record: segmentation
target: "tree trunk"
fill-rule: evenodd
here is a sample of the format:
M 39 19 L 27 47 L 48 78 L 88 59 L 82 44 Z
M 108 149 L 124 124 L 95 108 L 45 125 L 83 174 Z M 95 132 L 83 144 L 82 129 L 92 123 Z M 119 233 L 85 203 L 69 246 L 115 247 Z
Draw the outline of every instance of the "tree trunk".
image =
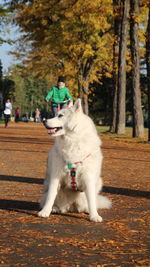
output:
M 118 83 L 118 59 L 119 47 L 118 42 L 119 44 L 120 28 L 121 23 L 120 16 L 120 1 L 116 0 L 113 0 L 113 4 L 114 22 L 114 36 L 113 53 L 113 95 L 112 112 L 112 122 L 110 128 L 110 132 L 114 133 L 116 129 L 117 121 L 117 101 Z
M 133 137 L 143 137 L 144 133 L 143 116 L 141 102 L 140 78 L 140 65 L 139 50 L 138 31 L 138 27 L 137 18 L 139 14 L 139 0 L 130 0 L 130 40 L 131 46 L 130 44 L 131 50 L 132 72 L 131 79 L 131 80 L 133 99 Z
M 82 97 L 83 101 L 82 99 L 83 103 L 83 110 L 86 115 L 88 115 L 89 111 L 88 102 L 88 95 L 87 94 L 83 94 L 83 99 Z
M 150 143 L 150 3 L 149 6 L 149 15 L 148 20 L 146 41 L 146 57 L 147 73 L 147 80 L 148 96 L 148 140 Z
M 82 87 L 84 86 L 78 79 L 78 95 L 81 100 L 83 111 L 87 116 L 89 112 L 88 101 L 88 85 L 87 88 Z
M 78 87 L 79 97 L 80 97 L 82 101 L 82 105 L 84 113 L 88 115 L 89 110 L 88 103 L 89 84 L 89 82 L 90 73 L 92 69 L 94 62 L 95 57 L 91 57 L 87 59 L 85 64 L 81 63 L 78 64 L 79 68 L 78 77 Z
M 82 85 L 81 87 L 80 79 L 78 79 L 78 96 L 82 101 L 83 96 Z
M 121 30 L 120 37 L 119 50 L 118 69 L 118 85 L 117 108 L 117 122 L 116 133 L 119 134 L 124 134 L 125 132 L 125 107 L 126 87 L 126 49 L 128 24 L 129 4 L 129 0 L 121 0 L 122 13 L 121 24 Z

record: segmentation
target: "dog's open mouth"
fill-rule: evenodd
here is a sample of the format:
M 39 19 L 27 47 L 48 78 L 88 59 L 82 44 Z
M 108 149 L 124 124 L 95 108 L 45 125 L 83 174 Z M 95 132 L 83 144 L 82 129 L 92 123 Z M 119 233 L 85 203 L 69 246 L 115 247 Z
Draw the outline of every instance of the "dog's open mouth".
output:
M 51 128 L 47 127 L 48 131 L 48 134 L 54 134 L 63 128 L 61 127 L 55 127 Z
M 47 130 L 48 130 L 48 134 L 51 135 L 57 133 L 58 131 L 63 129 L 61 126 L 57 127 L 49 127 L 47 124 L 47 120 L 45 119 L 43 119 L 43 123 Z

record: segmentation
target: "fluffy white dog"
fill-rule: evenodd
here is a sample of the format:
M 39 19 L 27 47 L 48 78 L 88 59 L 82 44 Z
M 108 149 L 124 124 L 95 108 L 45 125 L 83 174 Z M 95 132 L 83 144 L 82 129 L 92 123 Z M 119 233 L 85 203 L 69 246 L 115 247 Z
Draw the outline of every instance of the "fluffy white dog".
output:
M 50 135 L 56 136 L 55 143 L 49 152 L 48 159 L 48 163 L 44 185 L 44 194 L 41 200 L 41 206 L 42 210 L 37 214 L 41 217 L 48 217 L 51 212 L 59 212 L 63 213 L 68 212 L 82 212 L 89 213 L 91 221 L 97 222 L 101 222 L 102 218 L 97 211 L 100 208 L 110 208 L 112 202 L 105 197 L 98 195 L 102 188 L 102 179 L 100 178 L 101 172 L 102 160 L 103 156 L 100 148 L 101 142 L 96 130 L 95 125 L 89 117 L 83 113 L 80 100 L 79 98 L 71 108 L 60 110 L 57 117 L 45 121 L 45 125 Z

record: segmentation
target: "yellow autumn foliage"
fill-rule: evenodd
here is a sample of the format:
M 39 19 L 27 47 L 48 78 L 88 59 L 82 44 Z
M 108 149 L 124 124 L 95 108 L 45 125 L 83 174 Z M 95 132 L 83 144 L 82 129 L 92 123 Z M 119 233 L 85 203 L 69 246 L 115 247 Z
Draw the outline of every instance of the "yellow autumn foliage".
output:
M 37 75 L 43 77 L 53 77 L 59 74 L 63 74 L 68 76 L 72 84 L 71 86 L 77 89 L 77 82 L 78 80 L 84 87 L 85 81 L 89 83 L 95 81 L 99 81 L 102 73 L 107 77 L 111 77 L 113 69 L 113 46 L 115 38 L 113 28 L 114 16 L 118 17 L 120 16 L 119 9 L 114 13 L 112 0 L 97 0 L 93 1 L 89 0 L 67 1 L 45 0 L 27 1 L 23 0 L 22 2 L 13 1 L 17 10 L 16 20 L 24 33 L 21 41 L 26 43 L 27 49 L 24 49 L 22 55 L 27 57 L 25 63 L 28 69 Z M 139 31 L 140 53 L 141 57 L 144 57 L 145 51 L 144 42 L 145 44 L 145 26 L 147 22 L 147 0 L 141 0 L 140 15 L 134 17 L 139 25 Z M 130 71 L 130 51 L 128 49 L 127 54 L 127 71 Z M 128 48 L 130 47 L 129 39 L 128 41 Z

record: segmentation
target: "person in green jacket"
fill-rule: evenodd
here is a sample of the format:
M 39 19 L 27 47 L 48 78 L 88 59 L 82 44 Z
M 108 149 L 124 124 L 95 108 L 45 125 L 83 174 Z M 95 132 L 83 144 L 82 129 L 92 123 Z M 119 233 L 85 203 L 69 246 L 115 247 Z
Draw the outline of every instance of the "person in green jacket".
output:
M 68 103 L 60 103 L 58 102 L 62 102 L 66 100 L 72 100 L 72 96 L 70 95 L 69 90 L 65 85 L 65 77 L 63 76 L 59 76 L 58 79 L 57 86 L 52 86 L 51 90 L 48 93 L 46 97 L 46 100 L 48 103 L 51 98 L 51 102 L 53 117 L 57 116 L 58 110 L 64 108 L 66 108 L 67 104 Z

